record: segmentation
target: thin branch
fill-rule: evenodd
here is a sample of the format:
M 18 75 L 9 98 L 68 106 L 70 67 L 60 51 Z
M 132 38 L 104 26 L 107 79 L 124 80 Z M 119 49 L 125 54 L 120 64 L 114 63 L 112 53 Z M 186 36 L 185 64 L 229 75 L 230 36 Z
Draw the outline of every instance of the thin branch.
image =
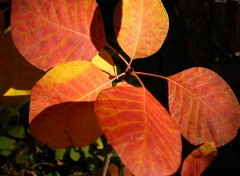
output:
M 126 60 L 116 49 L 111 46 L 112 45 L 107 44 L 106 46 L 108 47 L 116 53 L 122 60 L 126 65 L 127 67 L 126 71 L 127 70 L 131 68 L 130 65 Z
M 6 11 L 11 9 L 11 7 L 7 7 L 7 8 L 2 10 L 1 12 L 0 10 L 0 15 L 4 14 Z
M 139 77 L 135 72 L 132 72 L 131 75 L 136 77 L 139 82 L 144 89 L 145 87 L 143 83 Z
M 142 75 L 154 77 L 164 79 L 169 81 L 173 81 L 173 80 L 167 77 L 159 75 L 151 74 L 151 73 L 137 72 L 133 72 L 138 75 Z
M 113 153 L 113 149 L 109 144 L 110 149 L 109 147 L 109 151 L 106 156 L 104 160 L 103 171 L 102 172 L 102 176 L 107 176 L 108 167 L 109 167 L 110 160 L 113 154 L 112 151 Z

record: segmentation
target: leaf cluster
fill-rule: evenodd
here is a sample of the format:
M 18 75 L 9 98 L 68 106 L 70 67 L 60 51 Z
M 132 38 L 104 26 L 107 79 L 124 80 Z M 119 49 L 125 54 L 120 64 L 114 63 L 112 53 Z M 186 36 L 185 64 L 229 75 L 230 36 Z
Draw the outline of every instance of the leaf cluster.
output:
M 24 63 L 17 64 L 12 69 L 18 71 L 23 70 L 23 65 L 34 74 L 31 75 L 31 82 L 25 87 L 17 81 L 10 82 L 3 91 L 4 97 L 21 96 L 31 95 L 29 116 L 30 134 L 48 146 L 57 149 L 54 154 L 57 160 L 64 159 L 67 153 L 71 160 L 80 164 L 82 160 L 88 164 L 85 170 L 81 170 L 77 174 L 97 170 L 103 161 L 102 156 L 106 155 L 103 168 L 102 175 L 106 175 L 108 169 L 113 175 L 114 169 L 108 156 L 112 156 L 112 150 L 105 152 L 111 146 L 117 154 L 118 172 L 121 176 L 125 172 L 136 175 L 170 175 L 175 173 L 181 165 L 182 145 L 181 136 L 197 147 L 183 162 L 182 175 L 200 175 L 216 155 L 218 148 L 227 144 L 235 137 L 240 126 L 240 109 L 238 100 L 229 86 L 219 75 L 209 69 L 198 67 L 188 69 L 171 76 L 164 76 L 140 72 L 132 67 L 133 61 L 151 56 L 160 49 L 167 35 L 169 25 L 168 16 L 162 2 L 155 0 L 148 3 L 144 0 L 138 2 L 123 0 L 118 2 L 114 11 L 113 18 L 114 33 L 119 46 L 112 46 L 108 43 L 101 12 L 95 0 L 79 1 L 68 1 L 63 4 L 14 0 L 12 4 L 11 25 L 11 32 L 16 49 L 14 48 L 15 53 L 22 53 L 8 56 L 2 51 L 6 64 L 11 56 L 18 62 L 23 57 L 38 69 Z M 168 112 L 164 107 L 146 88 L 139 75 L 155 77 L 166 80 L 168 84 Z M 3 126 L 9 135 L 20 139 L 30 135 L 24 126 L 18 124 L 10 128 Z M 2 155 L 11 155 L 15 150 L 13 146 L 16 141 L 2 136 Z M 99 137 L 103 135 L 107 137 L 104 145 Z M 99 149 L 99 142 L 106 147 Z M 26 78 L 24 70 L 20 78 Z M 29 162 L 24 159 L 20 159 L 25 164 Z M 23 155 L 25 148 L 19 151 Z M 121 162 L 126 166 L 125 171 Z M 34 153 L 38 153 L 35 148 Z

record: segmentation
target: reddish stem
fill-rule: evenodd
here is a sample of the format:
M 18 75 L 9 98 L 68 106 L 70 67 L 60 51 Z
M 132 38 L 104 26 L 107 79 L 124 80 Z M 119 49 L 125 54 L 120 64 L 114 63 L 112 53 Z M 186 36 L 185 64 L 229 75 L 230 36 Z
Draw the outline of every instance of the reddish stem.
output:
M 152 74 L 151 73 L 137 72 L 133 72 L 137 75 L 141 75 L 150 76 L 163 79 L 170 81 L 173 81 L 169 78 L 164 76 Z
M 116 49 L 111 46 L 112 45 L 107 44 L 106 46 L 113 50 L 122 60 L 126 65 L 127 67 L 126 71 L 131 68 L 130 65 L 126 60 Z
M 144 89 L 145 87 L 143 83 L 139 77 L 136 73 L 137 72 L 132 72 L 131 75 L 136 77 L 139 82 Z

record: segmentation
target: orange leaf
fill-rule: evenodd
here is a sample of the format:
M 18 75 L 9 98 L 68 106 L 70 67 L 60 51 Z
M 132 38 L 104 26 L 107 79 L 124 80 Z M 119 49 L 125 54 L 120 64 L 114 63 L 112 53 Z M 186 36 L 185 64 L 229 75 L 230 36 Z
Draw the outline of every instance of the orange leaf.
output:
M 198 67 L 189 69 L 169 77 L 168 83 L 169 85 L 169 107 L 171 115 L 175 122 L 179 125 L 182 135 L 191 143 L 195 145 L 212 141 L 216 144 L 217 147 L 224 145 L 234 138 L 240 125 L 240 106 L 232 90 L 224 80 L 213 71 L 203 68 Z
M 196 149 L 185 159 L 183 163 L 181 175 L 184 176 L 200 176 L 203 171 L 210 165 L 213 159 L 217 154 L 217 150 L 215 144 L 212 142 L 211 142 L 203 145 Z
M 114 23 L 115 31 L 117 38 L 117 40 L 122 48 L 130 57 L 134 59 L 147 57 L 153 54 L 159 50 L 163 43 L 166 37 L 168 30 L 169 24 L 168 20 L 168 16 L 164 7 L 160 0 L 153 0 L 149 1 L 145 0 L 132 1 L 128 0 L 123 0 L 118 2 L 114 14 Z
M 108 170 L 111 176 L 119 176 L 119 170 L 117 166 L 116 165 L 111 163 L 108 168 Z M 133 174 L 131 174 L 131 173 L 127 167 L 124 167 L 123 170 L 123 174 L 121 175 L 126 176 L 133 176 Z
M 144 88 L 116 86 L 112 88 L 106 89 L 100 92 L 94 104 L 94 106 L 98 121 L 102 129 L 108 140 L 120 157 L 126 167 L 135 175 L 169 175 L 174 173 L 179 167 L 181 160 L 181 141 L 180 132 L 168 113 L 160 103 Z
M 31 92 L 31 90 L 34 84 L 43 76 L 44 72 L 40 70 L 39 70 L 29 63 L 20 55 L 14 45 L 11 37 L 11 33 L 10 32 L 0 37 L 0 93 L 0 101 L 10 105 L 19 105 L 23 99 L 29 96 Z
M 80 59 L 90 61 L 97 53 L 100 50 L 105 46 L 106 42 L 101 14 L 95 0 L 88 0 L 82 1 L 78 0 L 64 1 L 59 1 L 55 0 L 50 2 L 47 0 L 40 1 L 18 0 L 13 0 L 12 3 L 11 26 L 14 41 L 21 54 L 31 63 L 42 70 L 47 70 L 61 63 Z
M 69 145 L 82 146 L 86 145 L 95 140 L 101 135 L 101 132 L 96 121 L 94 111 L 91 102 L 95 100 L 100 91 L 111 86 L 111 82 L 109 83 L 109 78 L 98 68 L 89 62 L 83 61 L 74 61 L 59 65 L 51 70 L 38 82 L 37 82 L 32 91 L 30 109 L 30 129 L 33 136 L 52 147 L 59 148 L 63 148 L 69 146 Z M 83 137 L 86 133 L 90 136 Z

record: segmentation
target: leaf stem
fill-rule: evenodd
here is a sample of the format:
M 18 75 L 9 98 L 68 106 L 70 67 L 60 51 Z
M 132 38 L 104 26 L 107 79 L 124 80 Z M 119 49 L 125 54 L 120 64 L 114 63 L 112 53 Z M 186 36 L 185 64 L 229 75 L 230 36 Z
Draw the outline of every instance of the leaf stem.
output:
M 169 81 L 173 81 L 169 78 L 164 76 L 148 73 L 140 72 L 133 72 L 137 75 L 142 75 L 154 77 L 164 79 Z
M 103 87 L 117 79 L 118 79 L 126 74 L 124 71 L 123 73 L 122 73 L 119 75 L 118 75 L 112 79 L 102 85 L 93 91 L 84 96 L 77 100 L 78 101 L 80 101 L 88 96 L 93 93 L 97 91 Z
M 135 72 L 132 72 L 131 75 L 136 77 L 139 82 L 144 89 L 145 87 L 143 83 L 139 77 Z
M 106 46 L 110 48 L 112 50 L 120 57 L 125 64 L 126 64 L 127 68 L 126 70 L 130 69 L 131 68 L 129 63 L 127 61 L 117 50 L 107 43 L 107 45 Z

